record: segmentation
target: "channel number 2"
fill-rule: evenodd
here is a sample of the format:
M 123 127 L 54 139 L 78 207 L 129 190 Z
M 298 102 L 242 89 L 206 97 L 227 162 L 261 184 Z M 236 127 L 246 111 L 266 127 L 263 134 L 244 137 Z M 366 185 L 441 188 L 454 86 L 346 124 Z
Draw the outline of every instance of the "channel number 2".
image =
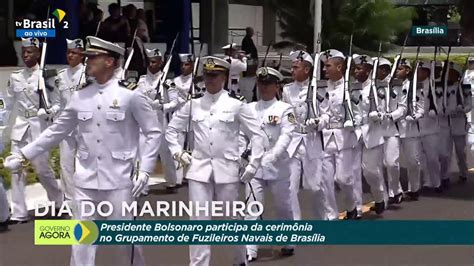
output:
M 68 29 L 68 21 L 64 21 L 63 29 Z

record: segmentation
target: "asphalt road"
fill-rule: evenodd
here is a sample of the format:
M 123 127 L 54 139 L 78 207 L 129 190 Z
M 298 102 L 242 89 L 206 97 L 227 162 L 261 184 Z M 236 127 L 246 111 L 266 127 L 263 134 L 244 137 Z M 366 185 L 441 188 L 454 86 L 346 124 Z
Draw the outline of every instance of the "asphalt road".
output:
M 295 256 L 282 258 L 279 254 L 279 247 L 273 246 L 263 246 L 259 252 L 259 259 L 250 265 L 389 265 L 474 265 L 474 247 L 470 246 L 297 246 Z M 388 209 L 381 218 L 372 213 L 364 213 L 364 219 L 376 220 L 381 219 L 407 220 L 411 219 L 438 220 L 449 219 L 474 220 L 474 176 L 470 176 L 469 182 L 465 184 L 454 183 L 450 189 L 442 194 L 438 194 L 427 192 L 423 193 L 419 201 L 413 202 L 403 202 L 399 207 Z M 33 246 L 33 222 L 25 224 L 12 226 L 9 231 L 0 235 L 0 266 L 29 265 L 69 265 L 70 246 Z M 145 246 L 144 250 L 148 265 L 188 265 L 188 246 Z M 169 195 L 164 192 L 163 184 L 153 187 L 147 199 L 152 201 L 161 200 L 187 200 L 187 187 L 181 188 L 177 194 Z M 233 254 L 232 246 L 215 246 L 212 250 L 212 266 L 231 265 Z M 97 265 L 128 265 L 127 262 L 118 261 L 114 255 L 117 251 L 116 247 L 110 247 L 100 246 L 97 255 Z M 301 197 L 303 215 L 305 219 L 311 219 L 311 199 L 308 193 L 303 190 Z M 265 216 L 270 218 L 274 216 L 271 197 L 268 194 Z M 365 192 L 364 197 L 366 201 L 370 201 L 370 196 Z

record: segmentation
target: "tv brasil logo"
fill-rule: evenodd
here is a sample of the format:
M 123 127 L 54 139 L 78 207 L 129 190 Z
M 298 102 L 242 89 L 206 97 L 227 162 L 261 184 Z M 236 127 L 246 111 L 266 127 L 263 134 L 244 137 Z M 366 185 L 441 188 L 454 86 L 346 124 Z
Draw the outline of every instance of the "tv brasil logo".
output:
M 92 221 L 59 220 L 35 220 L 35 245 L 63 245 L 86 244 L 92 244 L 98 239 L 98 226 Z
M 69 22 L 65 20 L 66 12 L 60 9 L 55 9 L 52 14 L 56 19 L 52 18 L 49 18 L 45 21 L 39 21 L 35 20 L 25 19 L 19 21 L 15 21 L 16 31 L 16 37 L 20 38 L 41 37 L 49 38 L 56 37 L 56 20 L 57 19 L 60 24 L 62 23 L 63 29 L 69 29 Z

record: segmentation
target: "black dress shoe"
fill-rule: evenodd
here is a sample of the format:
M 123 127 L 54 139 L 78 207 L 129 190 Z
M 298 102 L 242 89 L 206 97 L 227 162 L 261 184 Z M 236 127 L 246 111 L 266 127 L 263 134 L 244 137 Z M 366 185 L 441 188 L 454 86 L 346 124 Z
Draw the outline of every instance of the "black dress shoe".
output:
M 442 179 L 441 182 L 441 187 L 445 189 L 449 188 L 450 184 L 450 180 L 449 178 L 447 179 Z
M 285 257 L 292 256 L 294 255 L 294 249 L 292 248 L 288 248 L 284 247 L 282 248 L 281 249 L 281 255 Z
M 435 192 L 439 194 L 443 192 L 443 190 L 442 186 L 438 186 L 440 187 L 436 187 L 434 190 Z
M 347 211 L 346 217 L 343 219 L 348 220 L 352 220 L 357 219 L 358 211 L 357 213 L 357 208 L 355 208 L 351 211 Z
M 3 221 L 5 222 L 0 222 L 0 233 L 7 231 L 8 231 L 8 221 Z
M 401 204 L 403 201 L 404 200 L 403 193 L 400 193 L 394 196 L 394 198 L 395 202 L 393 203 L 397 204 Z
M 381 202 L 376 202 L 374 206 L 374 209 L 375 213 L 379 215 L 383 213 L 385 209 L 385 202 L 383 201 Z
M 411 192 L 412 191 L 406 193 L 407 195 L 410 199 L 410 200 L 414 201 L 418 201 L 419 197 L 419 191 Z
M 177 192 L 177 187 L 175 186 L 167 186 L 166 189 L 166 193 L 169 194 L 176 194 Z
M 5 222 L 9 225 L 13 225 L 22 224 L 28 223 L 28 220 L 18 221 L 20 220 L 9 220 Z
M 459 179 L 459 183 L 466 183 L 467 181 L 467 177 L 463 176 L 460 176 Z

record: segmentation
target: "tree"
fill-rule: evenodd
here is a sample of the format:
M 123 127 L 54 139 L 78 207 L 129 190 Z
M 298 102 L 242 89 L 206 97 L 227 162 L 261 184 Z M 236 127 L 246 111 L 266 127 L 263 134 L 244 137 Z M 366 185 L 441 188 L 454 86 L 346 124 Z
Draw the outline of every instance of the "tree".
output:
M 474 1 L 470 0 L 460 0 L 458 4 L 458 12 L 459 10 L 461 16 L 460 23 L 460 24 L 462 28 L 462 33 L 463 45 L 473 45 L 474 43 L 474 16 L 473 12 L 474 8 Z
M 350 36 L 353 33 L 353 51 L 376 51 L 380 41 L 385 49 L 396 40 L 399 34 L 408 30 L 411 25 L 411 21 L 416 13 L 413 8 L 397 8 L 388 0 L 323 0 L 322 21 L 322 49 L 332 48 L 348 52 Z M 300 0 L 296 1 L 280 0 L 271 0 L 279 18 L 279 22 L 282 32 L 281 36 L 296 42 L 305 44 L 310 52 L 313 47 L 313 34 L 314 20 L 311 14 L 311 0 Z

